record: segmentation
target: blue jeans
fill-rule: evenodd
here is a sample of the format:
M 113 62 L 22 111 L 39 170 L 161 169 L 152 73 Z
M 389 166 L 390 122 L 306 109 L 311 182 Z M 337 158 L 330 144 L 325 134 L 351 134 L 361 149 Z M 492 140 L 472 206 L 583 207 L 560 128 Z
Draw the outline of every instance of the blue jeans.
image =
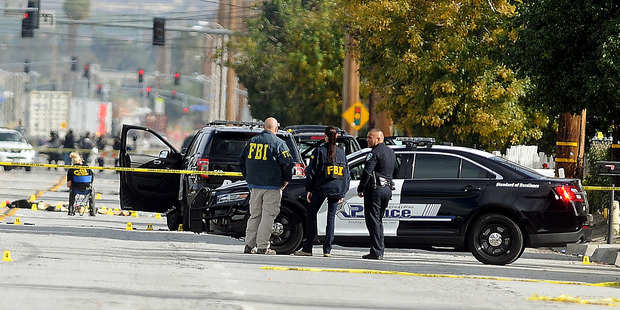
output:
M 306 239 L 301 250 L 304 252 L 311 253 L 312 251 L 313 243 L 317 233 L 317 214 L 326 197 L 320 194 L 315 196 L 313 193 L 308 210 L 308 214 L 306 218 Z M 328 209 L 325 241 L 323 244 L 323 253 L 330 253 L 334 237 L 334 225 L 336 210 L 337 212 L 339 198 L 335 197 L 327 197 L 328 205 Z

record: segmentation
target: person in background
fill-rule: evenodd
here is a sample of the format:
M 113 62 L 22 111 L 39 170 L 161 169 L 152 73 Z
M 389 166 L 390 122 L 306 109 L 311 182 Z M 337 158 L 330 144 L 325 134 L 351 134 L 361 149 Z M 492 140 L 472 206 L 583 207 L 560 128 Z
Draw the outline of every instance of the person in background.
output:
M 71 163 L 70 153 L 74 151 L 75 147 L 75 137 L 72 129 L 69 129 L 67 132 L 63 141 L 64 156 L 63 160 L 65 165 L 70 165 Z
M 46 147 L 51 150 L 47 152 L 48 156 L 48 163 L 50 164 L 54 163 L 54 164 L 58 165 L 60 160 L 62 159 L 62 154 L 60 149 L 62 146 L 62 142 L 58 135 L 58 133 L 54 131 L 50 131 L 50 138 L 46 143 Z M 53 169 L 57 170 L 57 166 Z M 50 167 L 48 167 L 49 171 Z
M 105 148 L 107 144 L 106 135 L 102 134 L 96 138 L 96 146 L 98 150 L 98 153 L 102 155 L 97 158 L 97 163 L 99 167 L 104 167 L 105 161 L 105 157 L 104 159 L 103 154 L 105 154 Z M 100 174 L 101 173 L 105 170 L 99 170 Z
M 362 256 L 363 259 L 383 259 L 384 249 L 384 232 L 382 220 L 384 214 L 392 195 L 393 182 L 392 181 L 394 168 L 396 161 L 395 153 L 392 149 L 385 145 L 383 132 L 380 129 L 374 128 L 368 132 L 367 137 L 368 146 L 373 150 L 367 155 L 364 168 L 357 191 L 359 197 L 364 197 L 364 211 L 365 221 L 370 237 L 370 253 Z
M 244 253 L 263 254 L 276 254 L 275 250 L 269 248 L 269 242 L 275 217 L 279 214 L 282 191 L 292 178 L 292 171 L 294 163 L 289 149 L 284 141 L 277 137 L 278 123 L 275 118 L 270 117 L 265 122 L 263 131 L 248 141 L 239 157 L 239 162 L 243 177 L 246 179 L 250 192 L 250 217 L 247 222 Z
M 337 136 L 337 132 L 336 128 L 332 126 L 328 126 L 325 130 L 325 142 L 316 148 L 313 152 L 311 156 L 310 162 L 305 172 L 306 177 L 305 186 L 307 193 L 307 200 L 310 204 L 306 220 L 306 239 L 301 250 L 293 254 L 300 256 L 312 256 L 312 252 L 313 242 L 317 232 L 317 213 L 326 198 L 328 211 L 326 229 L 326 237 L 323 247 L 323 257 L 331 257 L 331 250 L 334 237 L 334 224 L 335 216 L 339 203 L 342 203 L 345 194 L 349 188 L 350 179 L 348 163 L 346 157 L 345 151 L 336 146 Z
M 113 144 L 112 147 L 116 154 L 114 160 L 114 166 L 117 167 L 119 166 L 119 157 L 121 146 L 121 138 L 120 133 L 116 133 L 114 136 L 113 140 Z M 116 171 L 116 173 L 120 173 L 120 171 Z
M 87 131 L 80 139 L 79 142 L 79 148 L 82 149 L 81 153 L 84 154 L 83 157 L 83 161 L 88 164 L 90 154 L 94 145 L 92 140 L 90 136 L 90 132 Z

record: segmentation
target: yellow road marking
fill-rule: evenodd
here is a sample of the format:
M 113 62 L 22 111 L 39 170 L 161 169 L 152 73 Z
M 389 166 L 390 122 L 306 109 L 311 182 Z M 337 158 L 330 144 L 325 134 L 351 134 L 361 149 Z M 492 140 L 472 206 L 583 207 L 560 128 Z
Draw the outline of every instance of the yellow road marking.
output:
M 329 272 L 349 273 L 370 274 L 401 275 L 406 276 L 428 277 L 443 278 L 481 279 L 484 280 L 512 281 L 520 282 L 537 283 L 564 284 L 569 285 L 595 286 L 604 287 L 620 287 L 620 282 L 612 282 L 592 283 L 565 281 L 546 280 L 526 279 L 502 278 L 499 277 L 483 276 L 453 275 L 445 274 L 428 274 L 404 272 L 361 269 L 320 268 L 288 267 L 266 266 L 260 268 L 264 270 L 295 271 Z
M 7 217 L 8 216 L 12 216 L 17 212 L 18 208 L 14 208 L 9 210 L 7 210 L 9 211 L 4 213 L 6 214 L 0 215 L 0 221 L 5 220 L 3 219 Z

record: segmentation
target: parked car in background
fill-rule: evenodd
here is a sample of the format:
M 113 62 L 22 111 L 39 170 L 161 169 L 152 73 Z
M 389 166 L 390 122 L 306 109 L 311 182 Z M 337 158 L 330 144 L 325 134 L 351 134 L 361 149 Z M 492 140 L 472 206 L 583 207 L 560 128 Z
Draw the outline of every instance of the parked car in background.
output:
M 33 164 L 35 161 L 36 153 L 33 149 L 33 146 L 23 137 L 19 131 L 4 128 L 0 128 L 0 161 L 3 162 Z M 17 167 L 15 166 L 4 166 L 4 170 L 7 171 Z M 24 167 L 26 171 L 31 171 L 31 167 Z
M 306 164 L 308 164 L 313 149 L 324 141 L 324 132 L 328 125 L 292 125 L 284 128 L 284 130 L 290 132 L 293 136 L 297 144 L 300 153 Z M 345 150 L 345 154 L 351 154 L 361 149 L 361 148 L 357 140 L 347 132 L 339 128 L 336 128 L 338 133 L 337 146 Z
M 214 188 L 243 179 L 240 175 L 239 156 L 248 140 L 262 132 L 264 124 L 260 122 L 213 121 L 195 133 L 182 153 L 174 148 L 166 139 L 152 129 L 140 126 L 123 125 L 121 136 L 120 167 L 156 169 L 177 169 L 221 173 L 221 175 L 197 174 L 180 174 L 129 172 L 121 172 L 121 205 L 122 209 L 167 213 L 168 227 L 175 231 L 181 223 L 188 229 L 200 232 L 206 230 L 203 219 L 212 215 L 204 213 L 199 209 L 193 209 L 194 214 L 190 216 L 190 203 L 195 200 L 197 193 L 203 188 Z M 279 130 L 277 134 L 286 143 L 295 162 L 293 174 L 296 178 L 303 177 L 305 167 L 297 149 L 295 141 L 288 131 Z

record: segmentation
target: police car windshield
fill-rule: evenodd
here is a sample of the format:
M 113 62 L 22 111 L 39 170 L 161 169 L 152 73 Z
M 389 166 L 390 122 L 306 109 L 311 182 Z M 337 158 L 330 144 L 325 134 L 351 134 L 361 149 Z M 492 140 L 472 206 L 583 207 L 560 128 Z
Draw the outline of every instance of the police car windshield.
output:
M 545 178 L 545 176 L 532 169 L 511 161 L 497 156 L 489 157 L 492 160 L 498 162 L 503 165 L 507 166 L 528 177 L 533 178 Z

